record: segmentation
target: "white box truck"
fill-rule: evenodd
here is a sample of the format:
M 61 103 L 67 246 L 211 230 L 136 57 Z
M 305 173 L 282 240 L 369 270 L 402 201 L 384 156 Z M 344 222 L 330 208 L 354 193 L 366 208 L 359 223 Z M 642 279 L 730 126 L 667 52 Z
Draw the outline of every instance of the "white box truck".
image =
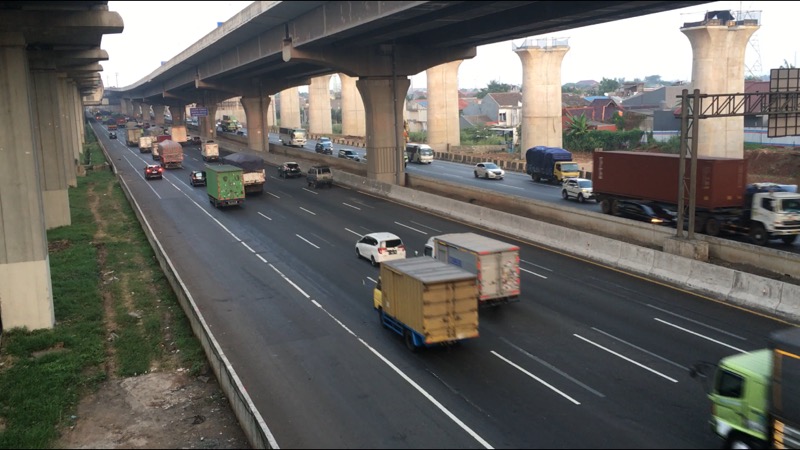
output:
M 520 294 L 520 286 L 519 247 L 514 245 L 473 233 L 454 233 L 431 237 L 426 244 L 424 254 L 435 258 L 442 262 L 460 267 L 477 276 L 479 291 L 479 302 L 481 306 L 502 304 L 517 301 Z

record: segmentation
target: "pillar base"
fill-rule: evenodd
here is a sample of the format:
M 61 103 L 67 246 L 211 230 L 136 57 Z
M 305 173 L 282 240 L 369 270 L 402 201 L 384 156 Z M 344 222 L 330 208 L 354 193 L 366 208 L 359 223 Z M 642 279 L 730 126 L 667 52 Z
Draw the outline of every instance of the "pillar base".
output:
M 663 249 L 665 253 L 672 254 L 704 262 L 709 261 L 709 246 L 707 242 L 698 240 L 694 240 L 680 239 L 676 237 L 671 237 L 665 241 Z
M 42 191 L 44 208 L 45 224 L 47 230 L 64 226 L 70 226 L 71 222 L 68 191 L 66 188 L 62 190 L 48 190 Z
M 55 323 L 49 259 L 45 260 L 6 264 L 0 264 L 0 299 L 2 299 L 1 317 L 3 330 L 9 330 L 13 328 L 24 327 L 31 331 L 39 329 L 52 329 Z

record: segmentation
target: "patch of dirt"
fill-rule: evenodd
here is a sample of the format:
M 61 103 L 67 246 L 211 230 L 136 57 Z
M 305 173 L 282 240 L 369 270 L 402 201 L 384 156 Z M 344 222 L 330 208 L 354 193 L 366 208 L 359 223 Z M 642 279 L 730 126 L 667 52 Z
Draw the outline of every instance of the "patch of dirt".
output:
M 54 448 L 71 449 L 98 448 L 139 448 L 232 449 L 251 448 L 225 396 L 212 374 L 193 378 L 185 369 L 175 368 L 179 365 L 174 351 L 165 352 L 167 361 L 156 362 L 149 372 L 140 376 L 123 378 L 118 376 L 113 342 L 116 337 L 115 305 L 123 304 L 131 315 L 137 314 L 125 287 L 121 290 L 125 298 L 115 299 L 111 289 L 111 283 L 120 283 L 123 287 L 136 280 L 119 279 L 106 261 L 107 254 L 105 243 L 110 239 L 116 239 L 107 232 L 107 221 L 99 211 L 101 198 L 109 198 L 113 184 L 106 193 L 99 193 L 90 188 L 88 192 L 89 204 L 98 228 L 93 240 L 98 252 L 106 331 L 106 365 L 104 369 L 107 379 L 97 390 L 80 400 L 76 414 L 68 419 L 69 425 L 61 431 L 61 438 L 54 444 Z M 161 326 L 165 335 L 161 342 L 173 342 L 167 326 Z M 169 313 L 164 309 L 163 324 L 170 321 Z M 64 248 L 55 241 L 53 249 Z M 148 267 L 143 261 L 139 261 L 138 267 Z

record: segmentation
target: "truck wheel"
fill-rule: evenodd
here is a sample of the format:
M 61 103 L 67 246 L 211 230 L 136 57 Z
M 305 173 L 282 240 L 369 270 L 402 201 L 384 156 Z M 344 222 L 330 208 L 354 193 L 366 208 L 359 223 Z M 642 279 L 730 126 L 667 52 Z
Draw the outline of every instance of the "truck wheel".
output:
M 610 201 L 611 205 L 611 210 L 612 214 L 616 216 L 619 215 L 619 204 L 616 200 L 612 200 Z
M 796 240 L 797 239 L 797 235 L 785 235 L 787 236 L 782 236 L 781 239 L 782 240 L 784 244 L 789 245 L 793 244 Z
M 707 235 L 714 237 L 719 236 L 720 232 L 720 224 L 718 220 L 712 217 L 707 219 L 704 228 Z
M 413 337 L 410 331 L 406 329 L 405 331 L 404 329 L 404 339 L 406 347 L 412 352 L 416 352 L 418 348 L 417 347 L 414 343 L 413 338 Z
M 611 214 L 611 201 L 605 198 L 600 201 L 600 203 L 601 211 L 605 214 Z
M 769 235 L 766 231 L 762 224 L 757 223 L 752 226 L 750 233 L 750 237 L 754 244 L 758 245 L 763 246 L 767 244 L 769 240 Z
M 387 325 L 385 324 L 383 315 L 382 308 L 379 308 L 377 309 L 379 318 L 379 322 L 382 328 L 387 328 Z
M 738 433 L 734 433 L 733 435 L 729 437 L 726 448 L 735 449 L 749 449 L 754 448 L 749 439 L 743 436 Z

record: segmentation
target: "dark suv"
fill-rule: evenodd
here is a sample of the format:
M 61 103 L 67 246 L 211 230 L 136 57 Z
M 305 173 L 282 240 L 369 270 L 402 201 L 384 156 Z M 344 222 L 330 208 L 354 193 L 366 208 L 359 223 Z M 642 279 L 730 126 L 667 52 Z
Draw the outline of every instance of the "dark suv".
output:
M 303 173 L 298 163 L 294 162 L 286 162 L 281 165 L 277 168 L 279 177 L 286 178 L 302 177 Z
M 321 137 L 315 144 L 315 149 L 316 153 L 319 153 L 328 155 L 332 155 L 333 151 L 332 150 L 332 143 L 330 139 L 325 137 Z
M 323 186 L 332 187 L 332 173 L 330 167 L 326 166 L 313 166 L 308 170 L 307 175 L 307 183 L 309 187 L 317 188 Z

